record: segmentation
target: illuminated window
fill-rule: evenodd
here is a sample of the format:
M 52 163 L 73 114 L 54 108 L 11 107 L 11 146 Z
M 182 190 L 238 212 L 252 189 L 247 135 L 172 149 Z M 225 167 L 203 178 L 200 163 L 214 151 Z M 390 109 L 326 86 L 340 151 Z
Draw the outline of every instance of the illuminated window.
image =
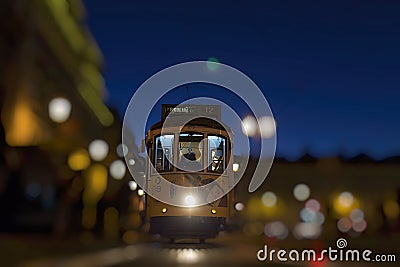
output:
M 179 151 L 178 166 L 181 170 L 194 171 L 203 171 L 203 162 L 202 158 L 203 152 L 203 142 L 201 142 L 203 139 L 203 134 L 199 133 L 180 133 L 179 138 Z
M 173 164 L 172 166 L 173 158 L 173 153 L 174 135 L 162 135 L 164 136 L 160 136 L 156 137 L 155 142 L 155 167 L 158 172 L 169 171 L 173 171 Z
M 222 173 L 224 172 L 225 166 L 226 151 L 225 148 L 226 140 L 224 137 L 218 136 L 209 135 L 208 138 L 208 170 L 213 172 Z

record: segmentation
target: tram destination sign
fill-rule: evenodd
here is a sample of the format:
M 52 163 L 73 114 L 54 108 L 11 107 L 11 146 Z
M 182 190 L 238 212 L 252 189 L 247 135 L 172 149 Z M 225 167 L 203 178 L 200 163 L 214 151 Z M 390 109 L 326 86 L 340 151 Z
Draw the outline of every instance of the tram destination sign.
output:
M 221 106 L 219 105 L 197 105 L 193 104 L 189 105 L 179 105 L 179 106 L 175 104 L 163 104 L 162 107 L 162 120 L 165 120 L 168 115 L 170 114 L 174 116 L 194 115 L 201 116 L 212 117 L 216 119 L 221 120 Z

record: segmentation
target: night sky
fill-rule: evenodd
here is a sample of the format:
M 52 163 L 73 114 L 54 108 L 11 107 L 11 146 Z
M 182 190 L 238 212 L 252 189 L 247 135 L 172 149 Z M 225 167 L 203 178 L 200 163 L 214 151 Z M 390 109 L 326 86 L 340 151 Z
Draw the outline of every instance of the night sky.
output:
M 133 93 L 147 78 L 164 68 L 178 63 L 215 57 L 221 62 L 232 66 L 247 74 L 260 87 L 270 104 L 278 125 L 277 155 L 295 159 L 306 152 L 316 156 L 327 156 L 342 155 L 350 157 L 364 152 L 377 159 L 400 154 L 400 1 L 333 1 L 329 4 L 323 1 L 273 1 L 156 1 L 142 1 L 122 0 L 112 1 L 86 0 L 87 22 L 104 55 L 104 73 L 109 94 L 107 104 L 118 109 L 122 117 Z M 182 92 L 178 100 L 187 96 Z

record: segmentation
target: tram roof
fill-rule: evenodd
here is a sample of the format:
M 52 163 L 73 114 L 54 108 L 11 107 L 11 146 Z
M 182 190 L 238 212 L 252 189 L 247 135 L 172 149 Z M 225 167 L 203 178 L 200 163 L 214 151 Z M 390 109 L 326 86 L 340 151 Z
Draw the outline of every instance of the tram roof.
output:
M 198 126 L 202 126 L 206 128 L 209 128 L 232 132 L 230 126 L 229 128 L 226 124 L 222 124 L 212 119 L 211 119 L 204 117 L 200 117 L 191 120 L 184 125 Z M 170 126 L 180 126 L 182 123 L 182 117 L 180 118 L 170 118 L 168 124 Z M 164 124 L 165 120 L 162 120 L 155 124 L 150 127 L 150 130 L 154 130 L 157 129 L 162 128 L 163 124 Z

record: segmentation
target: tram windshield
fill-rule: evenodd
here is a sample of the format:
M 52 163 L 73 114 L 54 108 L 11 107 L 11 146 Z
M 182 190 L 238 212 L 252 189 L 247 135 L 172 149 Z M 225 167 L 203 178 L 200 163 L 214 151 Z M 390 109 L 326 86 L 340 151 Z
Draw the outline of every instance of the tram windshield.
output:
M 178 166 L 181 169 L 189 169 L 199 171 L 203 171 L 203 162 L 202 158 L 203 152 L 203 142 L 201 142 L 203 139 L 203 134 L 199 133 L 179 133 L 179 142 L 178 147 L 179 151 Z
M 206 135 L 207 142 L 203 142 L 204 138 L 204 134 L 200 133 L 192 133 L 184 132 L 177 135 L 177 141 L 174 140 L 174 134 L 167 134 L 155 137 L 154 158 L 155 169 L 159 172 L 170 172 L 174 171 L 174 166 L 173 162 L 176 160 L 176 170 L 183 171 L 209 172 L 216 173 L 223 173 L 226 167 L 226 138 L 218 135 Z M 176 148 L 177 150 L 178 148 L 176 157 L 174 158 Z

